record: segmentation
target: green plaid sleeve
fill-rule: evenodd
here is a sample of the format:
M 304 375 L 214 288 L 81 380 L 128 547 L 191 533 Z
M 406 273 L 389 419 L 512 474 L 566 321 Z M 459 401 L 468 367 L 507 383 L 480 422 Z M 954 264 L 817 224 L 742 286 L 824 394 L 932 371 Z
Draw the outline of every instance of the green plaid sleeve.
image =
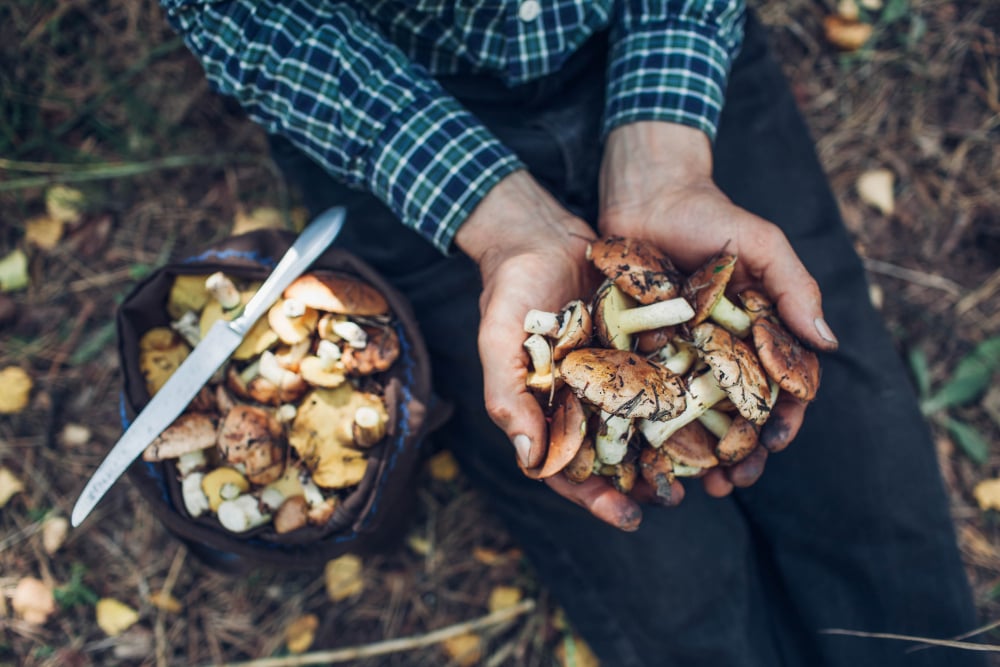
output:
M 423 68 L 412 63 L 354 10 L 342 3 L 318 3 L 301 0 L 204 2 L 163 0 L 169 19 L 204 66 L 208 78 L 219 92 L 236 97 L 250 117 L 270 132 L 285 136 L 337 178 L 351 186 L 369 190 L 392 209 L 404 224 L 419 232 L 444 253 L 451 253 L 454 233 L 492 186 L 523 164 L 478 121 L 441 88 Z
M 609 78 L 604 124 L 605 134 L 621 124 L 647 120 L 664 120 L 701 129 L 714 141 L 730 66 L 741 44 L 745 8 L 742 0 L 624 0 L 617 5 L 611 36 L 612 44 L 608 69 Z

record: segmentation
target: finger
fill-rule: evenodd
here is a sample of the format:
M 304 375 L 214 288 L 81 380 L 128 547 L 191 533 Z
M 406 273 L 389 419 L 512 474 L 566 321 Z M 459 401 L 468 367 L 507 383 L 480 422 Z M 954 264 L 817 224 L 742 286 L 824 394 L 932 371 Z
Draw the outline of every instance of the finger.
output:
M 790 444 L 797 434 L 803 422 L 806 408 L 806 404 L 782 390 L 767 420 L 760 431 L 759 442 L 770 452 L 775 453 L 783 450 Z
M 557 493 L 582 507 L 599 519 L 621 530 L 631 532 L 638 528 L 642 518 L 642 512 L 638 504 L 612 487 L 606 479 L 599 477 L 592 477 L 581 483 L 577 484 L 570 482 L 561 474 L 545 479 L 546 484 Z
M 629 495 L 640 504 L 654 504 L 665 507 L 676 507 L 683 501 L 685 490 L 683 484 L 676 478 L 659 489 L 641 477 L 636 480 L 635 486 Z
M 773 224 L 760 220 L 761 225 L 751 225 L 752 235 L 740 239 L 740 261 L 744 263 L 747 272 L 762 283 L 766 292 L 774 299 L 779 315 L 792 332 L 813 348 L 824 350 L 835 350 L 838 345 L 837 339 L 827 323 L 822 310 L 822 301 L 819 286 L 800 260 L 783 232 Z
M 702 484 L 707 494 L 713 497 L 721 498 L 730 494 L 733 489 L 733 485 L 727 476 L 724 470 L 720 468 L 711 468 L 702 478 Z
M 734 487 L 741 488 L 745 488 L 750 486 L 757 481 L 764 471 L 765 463 L 768 456 L 768 450 L 761 446 L 757 446 L 746 458 L 726 470 L 726 474 Z

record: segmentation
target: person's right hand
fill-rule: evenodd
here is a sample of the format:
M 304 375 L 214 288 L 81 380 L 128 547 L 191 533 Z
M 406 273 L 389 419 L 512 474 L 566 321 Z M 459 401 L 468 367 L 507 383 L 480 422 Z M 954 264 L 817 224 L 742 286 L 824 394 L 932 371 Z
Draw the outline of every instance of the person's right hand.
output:
M 485 407 L 492 420 L 508 435 L 523 467 L 535 467 L 541 463 L 547 451 L 548 431 L 543 410 L 526 385 L 529 359 L 522 345 L 526 337 L 523 326 L 526 313 L 533 308 L 557 312 L 572 299 L 589 299 L 597 284 L 597 275 L 584 256 L 588 242 L 597 238 L 593 230 L 583 221 L 569 213 L 525 171 L 517 171 L 502 180 L 486 195 L 455 235 L 456 245 L 478 264 L 484 286 L 480 301 L 481 322 L 477 341 L 483 370 Z M 595 476 L 581 484 L 573 484 L 558 474 L 545 482 L 559 494 L 578 504 L 606 522 L 624 530 L 636 530 L 642 518 L 637 502 L 615 490 L 607 480 Z

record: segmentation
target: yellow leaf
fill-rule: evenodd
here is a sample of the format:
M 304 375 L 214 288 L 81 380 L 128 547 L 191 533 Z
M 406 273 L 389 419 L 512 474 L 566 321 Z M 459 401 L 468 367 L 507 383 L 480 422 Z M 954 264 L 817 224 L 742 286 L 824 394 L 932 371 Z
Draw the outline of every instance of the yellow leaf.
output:
M 857 21 L 847 20 L 838 15 L 829 15 L 824 18 L 823 23 L 825 37 L 831 44 L 844 51 L 854 51 L 862 47 L 872 35 L 873 29 L 871 25 Z
M 973 494 L 982 510 L 1000 510 L 1000 479 L 992 479 L 979 482 L 974 488 Z
M 45 196 L 46 209 L 49 216 L 63 223 L 76 223 L 81 219 L 83 210 L 85 206 L 85 197 L 81 191 L 62 185 L 54 185 L 47 190 Z
M 292 207 L 290 215 L 294 231 L 302 231 L 308 222 L 309 220 L 309 210 L 302 206 Z
M 25 222 L 25 241 L 29 244 L 45 250 L 51 250 L 57 246 L 62 237 L 65 223 L 61 220 L 46 215 L 32 218 Z
M 894 210 L 894 185 L 895 177 L 892 171 L 885 169 L 876 169 L 865 172 L 859 176 L 856 185 L 859 196 L 863 202 L 877 209 L 884 215 L 891 215 Z
M 301 654 L 310 648 L 315 638 L 315 634 L 319 624 L 319 618 L 314 614 L 305 614 L 291 621 L 285 630 L 285 639 L 289 652 L 293 654 Z
M 11 602 L 14 612 L 31 625 L 41 625 L 45 623 L 49 616 L 56 611 L 56 604 L 52 590 L 47 584 L 40 580 L 32 577 L 25 577 L 19 581 L 13 594 Z
M 54 554 L 62 547 L 66 540 L 69 529 L 69 522 L 65 517 L 59 516 L 50 516 L 43 521 L 42 526 L 42 541 L 44 551 L 50 556 Z
M 12 414 L 22 411 L 28 404 L 33 383 L 31 378 L 25 370 L 15 366 L 11 366 L 0 370 L 0 413 Z
M 428 461 L 428 465 L 431 477 L 436 480 L 445 482 L 449 482 L 454 480 L 458 477 L 459 471 L 458 465 L 451 452 L 445 450 L 436 454 Z
M 491 566 L 499 565 L 521 558 L 522 554 L 519 549 L 510 549 L 505 552 L 500 552 L 495 549 L 484 547 L 474 547 L 472 553 L 474 559 L 484 565 Z
M 20 479 L 13 474 L 7 467 L 0 467 L 0 508 L 4 507 L 14 495 L 24 490 L 24 486 Z
M 414 534 L 410 534 L 407 539 L 407 544 L 417 555 L 426 556 L 430 553 L 431 549 L 430 541 L 424 537 Z
M 444 640 L 443 645 L 446 652 L 453 661 L 462 667 L 471 667 L 480 663 L 481 657 L 481 641 L 479 636 L 473 633 L 467 633 Z
M 574 634 L 565 636 L 563 641 L 556 648 L 555 653 L 561 667 L 600 667 L 600 662 L 583 639 Z
M 253 209 L 249 214 L 240 206 L 236 213 L 234 223 L 231 231 L 231 235 L 237 235 L 260 229 L 287 229 L 284 217 L 278 209 L 271 207 L 261 207 Z
M 332 601 L 337 602 L 345 599 L 363 591 L 364 587 L 364 580 L 362 576 L 362 563 L 360 558 L 352 554 L 348 554 L 339 558 L 328 561 L 325 567 L 325 579 L 327 595 Z
M 178 614 L 183 610 L 183 606 L 177 598 L 163 590 L 159 590 L 151 593 L 148 598 L 149 603 L 156 608 L 169 613 Z
M 109 636 L 118 636 L 139 620 L 139 613 L 128 605 L 114 598 L 102 598 L 96 604 L 96 618 L 98 626 Z
M 524 597 L 520 588 L 508 586 L 496 586 L 491 591 L 488 602 L 488 608 L 491 613 L 515 606 Z
M 15 249 L 7 255 L 0 259 L 0 291 L 10 292 L 25 288 L 29 284 L 28 267 L 28 262 L 26 254 L 21 249 Z
M 851 21 L 857 21 L 860 14 L 859 8 L 857 0 L 839 0 L 837 4 L 837 15 L 846 20 Z

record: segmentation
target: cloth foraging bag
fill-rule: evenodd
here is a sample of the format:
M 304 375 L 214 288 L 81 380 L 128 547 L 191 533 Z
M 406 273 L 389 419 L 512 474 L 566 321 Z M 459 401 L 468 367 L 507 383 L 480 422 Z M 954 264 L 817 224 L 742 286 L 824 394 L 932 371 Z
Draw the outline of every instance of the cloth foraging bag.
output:
M 369 451 L 364 479 L 342 499 L 329 522 L 322 527 L 310 526 L 282 535 L 275 532 L 269 523 L 243 533 L 229 533 L 212 517 L 191 517 L 185 509 L 178 476 L 173 461 L 151 463 L 138 458 L 126 473 L 167 529 L 212 563 L 234 571 L 265 565 L 304 569 L 317 567 L 344 553 L 361 554 L 375 550 L 396 536 L 412 504 L 407 502 L 414 489 L 414 475 L 421 458 L 421 444 L 427 432 L 447 418 L 448 409 L 432 397 L 430 360 L 411 308 L 401 294 L 358 257 L 332 246 L 309 268 L 341 272 L 365 281 L 386 297 L 402 351 L 390 369 L 375 376 L 383 388 L 389 419 L 386 438 Z M 119 308 L 117 316 L 119 351 L 124 376 L 121 415 L 125 429 L 150 398 L 139 365 L 139 339 L 149 329 L 170 324 L 165 303 L 176 275 L 222 272 L 237 279 L 263 280 L 296 237 L 291 232 L 260 230 L 222 240 L 189 259 L 163 266 L 135 286 Z

